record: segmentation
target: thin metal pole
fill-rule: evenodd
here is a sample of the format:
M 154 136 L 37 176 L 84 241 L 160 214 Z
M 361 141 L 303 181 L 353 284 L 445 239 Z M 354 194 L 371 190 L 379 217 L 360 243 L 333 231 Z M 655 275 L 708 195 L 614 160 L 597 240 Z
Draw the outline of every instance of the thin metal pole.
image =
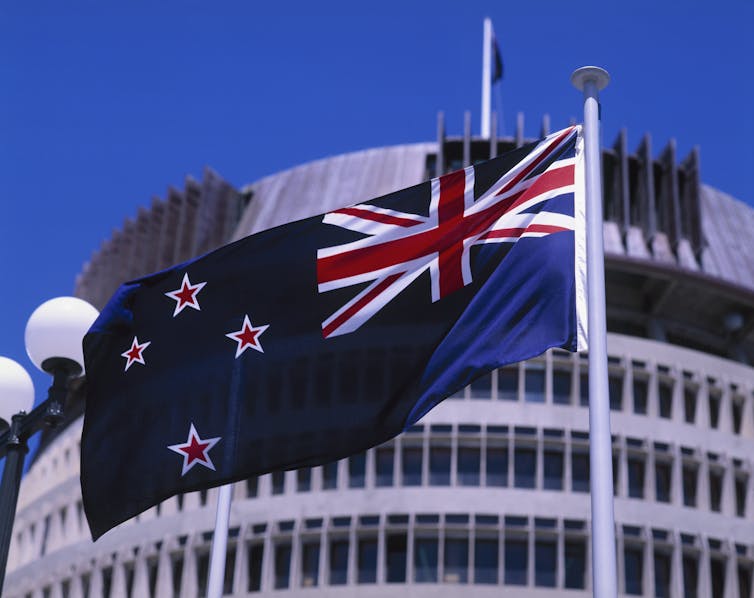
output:
M 582 67 L 572 74 L 571 81 L 584 95 L 584 119 L 587 237 L 587 283 L 589 350 L 589 400 L 592 531 L 592 568 L 593 596 L 600 598 L 617 598 L 615 535 L 613 501 L 612 454 L 608 384 L 604 260 L 602 198 L 601 159 L 599 132 L 599 91 L 609 83 L 609 74 L 599 67 Z
M 492 27 L 491 19 L 485 17 L 483 29 L 483 57 L 482 80 L 481 130 L 481 134 L 482 138 L 489 138 L 490 134 L 491 93 L 491 80 L 492 76 L 491 65 Z
M 219 488 L 217 503 L 216 520 L 213 538 L 207 593 L 207 598 L 220 598 L 223 594 L 223 587 L 227 547 L 228 529 L 232 492 L 232 484 L 226 484 Z
M 26 440 L 20 433 L 21 422 L 25 416 L 23 412 L 13 416 L 10 428 L 10 439 L 6 447 L 7 450 L 4 469 L 0 486 L 0 594 L 2 594 L 11 539 L 23 467 L 28 448 Z

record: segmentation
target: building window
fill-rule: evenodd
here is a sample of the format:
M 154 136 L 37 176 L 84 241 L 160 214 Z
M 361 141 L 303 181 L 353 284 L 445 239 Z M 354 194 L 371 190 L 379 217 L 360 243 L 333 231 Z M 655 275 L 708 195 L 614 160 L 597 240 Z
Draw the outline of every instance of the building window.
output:
M 480 466 L 481 462 L 480 449 L 478 443 L 471 444 L 467 441 L 461 443 L 458 450 L 457 479 L 459 485 L 466 486 L 478 486 L 480 482 Z
M 276 544 L 274 553 L 275 557 L 274 568 L 274 576 L 275 574 L 274 585 L 275 589 L 289 588 L 290 567 L 291 557 L 291 545 L 289 541 Z
M 406 580 L 406 533 L 392 533 L 387 536 L 386 543 L 386 571 L 387 577 L 386 581 L 389 583 L 404 583 Z
M 402 448 L 402 486 L 417 486 L 421 485 L 422 475 L 422 447 L 419 445 L 404 444 Z
M 518 367 L 507 367 L 498 370 L 498 382 L 497 387 L 498 395 L 498 399 L 503 400 L 510 400 L 514 401 L 518 400 Z
M 349 488 L 361 488 L 365 486 L 366 453 L 363 452 L 358 454 L 350 456 L 348 460 L 349 466 Z
M 697 398 L 697 391 L 696 387 L 686 386 L 684 388 L 684 419 L 686 423 L 692 424 L 695 422 Z
M 589 454 L 582 449 L 573 447 L 571 458 L 572 466 L 572 491 L 577 492 L 589 492 L 590 488 L 590 467 Z
M 357 568 L 358 566 L 358 583 L 363 584 L 376 583 L 377 579 L 377 561 L 378 545 L 377 538 L 373 537 L 360 537 L 358 541 Z
M 276 495 L 284 493 L 285 489 L 285 471 L 275 471 L 271 473 L 272 487 L 272 494 Z
M 248 584 L 247 588 L 249 592 L 257 592 L 261 590 L 262 566 L 264 547 L 262 543 L 256 543 L 248 546 L 247 557 L 247 564 Z
M 684 506 L 691 507 L 697 507 L 697 487 L 698 469 L 696 465 L 684 463 L 682 470 L 683 486 L 683 498 Z
M 739 589 L 739 598 L 751 598 L 752 584 L 752 574 L 751 565 L 739 563 L 737 570 L 738 583 Z
M 545 370 L 543 364 L 535 363 L 527 363 L 525 371 L 525 400 L 528 402 L 543 403 L 545 400 Z
M 672 418 L 672 404 L 673 386 L 671 381 L 662 380 L 659 384 L 658 392 L 659 404 L 659 413 L 660 417 L 668 419 Z
M 579 401 L 581 406 L 589 406 L 589 381 L 588 372 L 584 371 L 580 373 L 579 388 Z
M 711 595 L 712 598 L 723 598 L 726 580 L 725 577 L 725 561 L 723 558 L 715 557 L 710 557 Z
M 553 402 L 556 404 L 561 404 L 566 405 L 570 404 L 571 398 L 571 378 L 572 378 L 570 370 L 560 369 L 555 369 L 553 372 Z
M 723 473 L 720 469 L 709 469 L 709 489 L 710 509 L 715 512 L 721 512 L 721 504 L 723 480 Z
M 297 492 L 307 492 L 311 490 L 311 468 L 307 467 L 296 470 L 298 471 L 296 473 L 297 485 Z
M 633 545 L 625 545 L 624 550 L 625 593 L 631 595 L 643 595 L 643 551 L 642 547 Z
M 608 384 L 610 409 L 616 411 L 622 411 L 623 376 L 616 374 L 610 374 Z
M 499 440 L 495 441 L 488 439 L 486 455 L 486 482 L 487 486 L 508 486 L 508 450 L 504 440 Z
M 633 412 L 636 414 L 645 415 L 647 414 L 648 392 L 648 382 L 646 378 L 634 378 L 632 386 L 633 388 Z
M 698 598 L 698 560 L 695 555 L 688 554 L 684 554 L 682 560 L 684 594 L 684 598 Z
M 710 424 L 712 428 L 717 428 L 719 423 L 720 399 L 719 391 L 710 391 L 709 398 L 709 412 Z
M 655 462 L 655 484 L 656 500 L 659 502 L 669 503 L 671 499 L 671 462 L 659 460 Z
M 381 447 L 375 450 L 376 484 L 377 487 L 385 487 L 392 486 L 394 482 L 394 449 L 391 445 L 390 447 Z
M 171 575 L 174 593 L 175 596 L 180 596 L 182 585 L 183 563 L 183 553 L 175 553 L 171 555 Z M 85 593 L 86 597 L 89 593 L 88 588 Z
M 436 583 L 438 580 L 438 540 L 436 536 L 425 537 L 421 536 L 417 536 L 414 541 L 414 578 L 417 583 Z
M 742 399 L 738 398 L 734 398 L 731 402 L 732 416 L 733 430 L 735 434 L 741 434 L 741 430 L 743 414 L 744 404 Z
M 553 446 L 545 447 L 544 454 L 543 468 L 544 478 L 544 488 L 551 490 L 563 490 L 563 452 L 562 448 Z
M 535 542 L 535 585 L 543 587 L 555 587 L 557 576 L 557 544 L 555 539 L 542 539 L 538 538 Z
M 738 474 L 735 478 L 735 489 L 736 513 L 738 517 L 745 517 L 746 500 L 748 483 L 748 477 L 744 474 Z
M 446 537 L 444 545 L 444 570 L 443 581 L 446 583 L 468 583 L 468 565 L 469 559 L 468 542 L 468 538 Z
M 491 374 L 486 374 L 473 380 L 469 385 L 470 393 L 470 397 L 473 399 L 491 399 L 492 389 Z
M 498 554 L 499 546 L 497 538 L 491 538 L 477 537 L 475 541 L 474 566 L 474 582 L 478 584 L 498 584 Z
M 528 548 L 526 539 L 505 538 L 504 579 L 505 584 L 510 585 L 527 585 L 528 557 Z
M 329 554 L 329 581 L 330 585 L 345 585 L 347 581 L 349 542 L 347 538 L 330 539 Z
M 535 488 L 536 484 L 536 449 L 530 447 L 516 446 L 514 452 L 514 483 L 517 488 Z
M 337 489 L 338 467 L 338 461 L 326 463 L 322 467 L 322 487 L 324 490 Z
M 656 551 L 654 553 L 654 574 L 655 598 L 670 598 L 671 574 L 671 555 L 664 551 Z
M 579 538 L 566 538 L 564 544 L 565 587 L 569 589 L 585 589 L 586 559 L 586 540 Z
M 436 441 L 431 444 L 430 449 L 430 461 L 429 465 L 430 485 L 437 486 L 446 486 L 450 485 L 451 456 L 451 449 L 449 441 Z
M 318 585 L 319 564 L 320 550 L 320 544 L 318 539 L 314 540 L 305 540 L 302 544 L 301 551 L 301 583 L 302 587 L 313 587 Z
M 644 498 L 645 463 L 643 456 L 635 454 L 630 454 L 627 461 L 628 467 L 628 496 L 632 498 Z

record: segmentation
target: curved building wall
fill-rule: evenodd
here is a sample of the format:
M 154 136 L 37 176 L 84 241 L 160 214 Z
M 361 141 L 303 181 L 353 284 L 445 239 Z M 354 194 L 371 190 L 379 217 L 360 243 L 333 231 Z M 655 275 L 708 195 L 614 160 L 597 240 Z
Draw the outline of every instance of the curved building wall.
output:
M 431 411 L 417 426 L 382 446 L 324 467 L 268 475 L 234 484 L 225 593 L 229 595 L 354 596 L 457 596 L 460 588 L 476 596 L 498 596 L 502 590 L 518 596 L 590 595 L 589 465 L 586 356 L 552 350 L 541 357 L 491 373 Z M 754 449 L 754 371 L 751 366 L 754 307 L 754 263 L 745 233 L 754 221 L 754 210 L 723 193 L 698 183 L 698 154 L 677 165 L 672 143 L 653 161 L 647 137 L 634 155 L 625 152 L 625 133 L 604 153 L 610 389 L 619 588 L 620 595 L 750 597 L 754 556 L 754 493 L 751 480 Z M 80 419 L 44 439 L 44 446 L 22 484 L 4 594 L 13 597 L 134 597 L 204 595 L 217 489 L 172 497 L 91 543 L 78 489 Z M 237 191 L 212 172 L 143 211 L 94 254 L 77 281 L 77 293 L 100 307 L 120 281 L 188 258 L 234 238 L 412 185 L 441 172 L 522 143 L 522 138 L 496 141 L 445 137 L 440 126 L 438 142 L 375 149 L 322 160 L 273 175 Z M 69 401 L 83 407 L 81 389 Z

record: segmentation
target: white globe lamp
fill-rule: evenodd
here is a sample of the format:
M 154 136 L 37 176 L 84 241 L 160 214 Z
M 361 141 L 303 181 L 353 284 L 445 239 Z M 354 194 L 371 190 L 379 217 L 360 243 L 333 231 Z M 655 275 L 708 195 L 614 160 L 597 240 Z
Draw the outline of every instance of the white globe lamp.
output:
M 32 379 L 24 368 L 13 360 L 0 356 L 0 417 L 10 424 L 12 416 L 21 412 L 29 412 L 33 406 L 34 398 L 34 389 Z

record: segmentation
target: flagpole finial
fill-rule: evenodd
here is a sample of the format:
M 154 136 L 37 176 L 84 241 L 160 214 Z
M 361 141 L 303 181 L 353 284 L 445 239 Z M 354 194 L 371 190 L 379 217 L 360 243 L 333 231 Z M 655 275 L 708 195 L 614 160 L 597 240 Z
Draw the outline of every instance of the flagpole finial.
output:
M 571 76 L 571 83 L 580 91 L 584 91 L 585 85 L 589 82 L 593 82 L 599 92 L 606 87 L 610 80 L 610 75 L 606 70 L 595 66 L 585 66 L 575 70 Z

